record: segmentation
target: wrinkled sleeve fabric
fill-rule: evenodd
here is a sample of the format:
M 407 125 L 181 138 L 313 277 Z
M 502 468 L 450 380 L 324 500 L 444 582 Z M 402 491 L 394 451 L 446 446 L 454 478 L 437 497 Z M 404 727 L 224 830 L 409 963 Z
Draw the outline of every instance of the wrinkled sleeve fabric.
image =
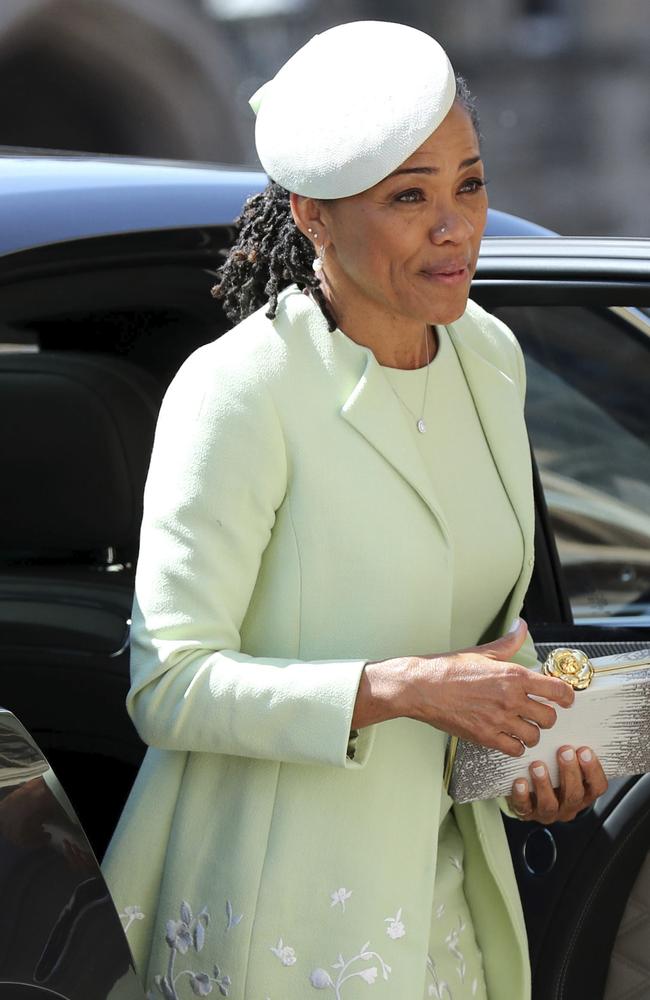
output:
M 240 630 L 287 486 L 288 470 L 284 434 L 266 381 L 228 363 L 228 354 L 215 365 L 211 344 L 186 361 L 169 388 L 160 413 L 146 489 L 133 614 L 131 675 L 127 708 L 143 740 L 153 747 L 234 755 L 297 763 L 313 763 L 354 768 L 362 766 L 370 749 L 372 733 L 362 730 L 352 759 L 347 755 L 351 720 L 364 660 L 315 661 L 247 655 L 241 648 Z

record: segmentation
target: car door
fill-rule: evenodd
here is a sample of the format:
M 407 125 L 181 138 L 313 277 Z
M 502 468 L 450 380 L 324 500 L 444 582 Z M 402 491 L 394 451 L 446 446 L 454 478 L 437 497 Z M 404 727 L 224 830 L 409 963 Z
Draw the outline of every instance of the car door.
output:
M 512 327 L 526 355 L 528 383 L 526 415 L 535 467 L 536 521 L 536 568 L 523 610 L 541 658 L 556 645 L 578 646 L 592 656 L 650 647 L 650 317 L 650 242 L 641 240 L 486 239 L 472 296 Z M 507 830 L 528 926 L 535 1000 L 585 997 L 615 999 L 650 996 L 650 776 L 613 779 L 605 796 L 570 823 L 550 826 L 507 820 Z
M 36 743 L 12 713 L 0 707 L 0 891 L 2 902 L 0 913 L 0 1000 L 110 1000 L 144 1000 L 144 993 L 135 970 L 124 931 L 140 915 L 135 906 L 118 915 L 90 845 L 70 802 Z

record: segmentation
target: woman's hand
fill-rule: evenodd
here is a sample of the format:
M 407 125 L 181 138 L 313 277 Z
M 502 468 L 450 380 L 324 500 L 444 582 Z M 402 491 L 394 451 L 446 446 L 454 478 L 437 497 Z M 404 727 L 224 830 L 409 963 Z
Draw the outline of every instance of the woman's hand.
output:
M 360 687 L 352 723 L 353 728 L 400 716 L 417 719 L 448 733 L 516 757 L 539 742 L 539 730 L 552 728 L 557 717 L 553 706 L 535 699 L 542 698 L 568 708 L 573 703 L 574 691 L 564 681 L 539 674 L 510 661 L 524 643 L 527 633 L 526 623 L 518 618 L 508 633 L 494 642 L 451 653 L 384 661 L 366 666 Z
M 529 768 L 531 779 L 530 784 L 525 778 L 514 781 L 512 793 L 507 799 L 509 806 L 520 818 L 545 824 L 549 824 L 559 821 L 570 821 L 581 811 L 593 803 L 607 788 L 608 782 L 598 758 L 589 747 L 580 747 L 576 752 L 572 746 L 562 746 L 557 753 L 560 781 L 559 789 L 552 788 L 547 768 L 541 761 L 533 762 Z

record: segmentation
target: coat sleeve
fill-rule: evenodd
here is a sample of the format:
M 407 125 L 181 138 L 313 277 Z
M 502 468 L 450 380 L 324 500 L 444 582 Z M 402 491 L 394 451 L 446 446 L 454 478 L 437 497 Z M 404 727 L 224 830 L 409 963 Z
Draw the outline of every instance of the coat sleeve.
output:
M 352 761 L 347 755 L 351 718 L 365 660 L 312 661 L 254 656 L 241 652 L 240 632 L 279 507 L 285 495 L 288 474 L 283 432 L 266 383 L 228 364 L 228 351 L 218 365 L 209 362 L 214 345 L 198 350 L 180 370 L 167 392 L 159 418 L 146 488 L 133 614 L 131 671 L 132 683 L 126 705 L 140 735 L 148 745 L 164 749 L 207 752 L 302 763 L 317 763 L 356 768 L 364 764 L 372 739 L 372 730 L 361 730 Z

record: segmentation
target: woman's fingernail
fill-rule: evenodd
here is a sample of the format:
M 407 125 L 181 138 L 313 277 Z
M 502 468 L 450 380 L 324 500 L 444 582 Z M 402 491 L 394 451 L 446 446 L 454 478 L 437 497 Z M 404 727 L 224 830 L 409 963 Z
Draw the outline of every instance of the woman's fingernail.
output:
M 545 769 L 544 765 L 537 765 L 532 768 L 534 776 L 540 778 L 545 775 Z
M 515 781 L 515 789 L 518 794 L 522 795 L 526 794 L 528 790 L 528 786 L 526 781 L 522 780 Z
M 561 756 L 563 760 L 569 762 L 573 760 L 575 755 L 573 748 L 567 748 L 561 752 Z
M 516 631 L 518 627 L 520 622 L 520 618 L 516 617 L 512 622 L 509 627 L 507 631 L 508 634 L 512 633 Z
M 590 749 L 584 747 L 579 754 L 580 758 L 583 762 L 588 763 L 593 759 L 593 755 Z

